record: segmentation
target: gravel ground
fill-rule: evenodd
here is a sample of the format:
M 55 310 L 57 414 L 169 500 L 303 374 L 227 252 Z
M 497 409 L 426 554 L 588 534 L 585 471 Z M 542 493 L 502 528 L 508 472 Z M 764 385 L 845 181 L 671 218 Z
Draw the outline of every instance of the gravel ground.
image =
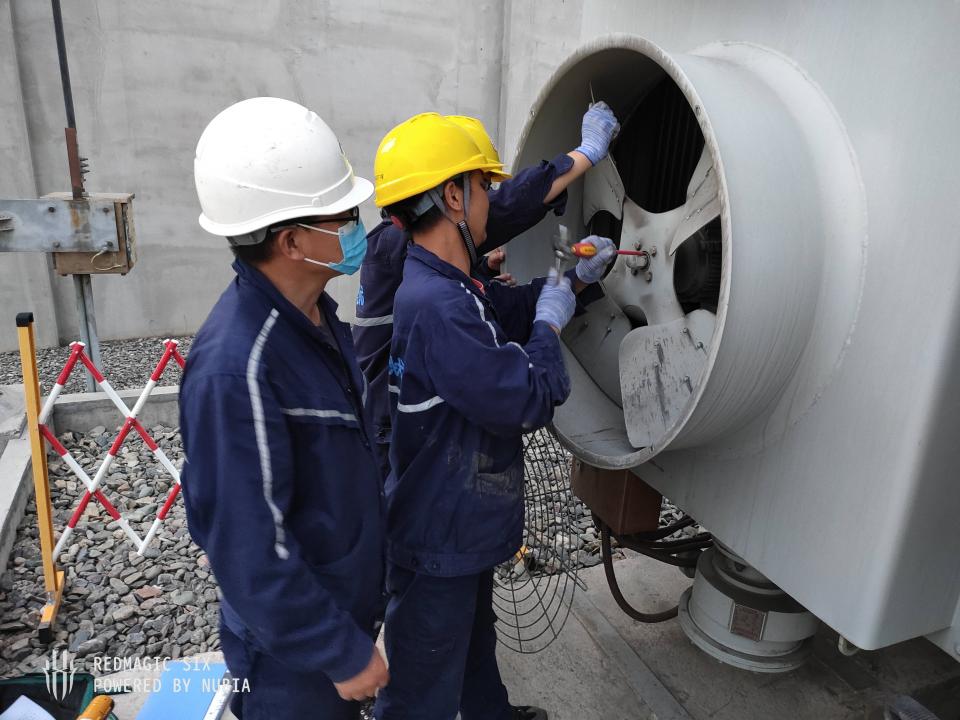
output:
M 115 389 L 142 388 L 163 353 L 162 337 L 107 341 L 101 341 L 102 373 Z M 40 349 L 36 352 L 41 383 L 41 393 L 48 393 L 70 354 L 69 346 Z M 19 351 L 0 353 L 0 385 L 22 383 Z M 72 373 L 64 392 L 84 392 L 84 370 L 78 366 Z M 171 360 L 163 376 L 160 385 L 178 385 L 180 380 L 180 367 Z M 181 355 L 187 356 L 193 336 L 176 337 L 180 344 L 178 349 Z
M 188 537 L 182 500 L 178 499 L 153 543 L 140 558 L 125 535 L 97 504 L 91 501 L 60 562 L 69 577 L 53 648 L 68 648 L 89 672 L 95 669 L 82 659 L 97 656 L 140 657 L 178 657 L 218 649 L 218 594 L 206 558 Z M 42 668 L 50 650 L 35 640 L 35 629 L 43 602 L 43 580 L 37 536 L 35 503 L 31 501 L 20 525 L 9 565 L 0 580 L 0 677 Z M 135 530 L 143 537 L 173 482 L 161 469 L 139 438 L 128 440 L 104 484 L 104 493 L 130 521 Z M 62 528 L 78 500 L 79 482 L 55 455 L 49 465 L 56 528 Z M 61 439 L 91 476 L 116 432 L 98 427 L 86 435 L 62 434 Z M 175 465 L 183 463 L 178 431 L 159 426 L 149 429 Z

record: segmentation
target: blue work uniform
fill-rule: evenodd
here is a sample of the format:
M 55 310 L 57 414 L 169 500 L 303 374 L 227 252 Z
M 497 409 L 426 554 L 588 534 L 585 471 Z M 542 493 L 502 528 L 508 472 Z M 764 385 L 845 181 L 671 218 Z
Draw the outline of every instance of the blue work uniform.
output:
M 408 233 L 384 221 L 368 234 L 368 249 L 360 271 L 360 287 L 357 297 L 353 334 L 360 366 L 369 384 L 367 407 L 373 420 L 384 477 L 390 472 L 387 456 L 391 430 L 388 391 L 387 367 L 392 331 L 394 297 L 403 277 L 403 267 L 409 238 Z M 539 222 L 550 211 L 561 216 L 565 210 L 567 195 L 565 191 L 549 203 L 543 201 L 557 177 L 566 174 L 574 164 L 572 158 L 564 154 L 538 166 L 524 169 L 489 193 L 490 202 L 486 240 L 477 250 L 482 254 L 500 247 Z
M 388 366 L 392 418 L 391 471 L 386 483 L 387 511 L 387 588 L 391 595 L 384 628 L 392 682 L 378 694 L 376 713 L 381 720 L 403 718 L 453 719 L 459 710 L 462 720 L 510 718 L 511 711 L 496 662 L 495 618 L 492 607 L 493 568 L 520 549 L 524 521 L 522 435 L 544 426 L 570 391 L 558 336 L 545 321 L 534 322 L 536 302 L 544 280 L 517 287 L 495 284 L 484 287 L 419 245 L 410 247 L 405 261 L 403 280 L 395 298 L 393 335 Z
M 222 295 L 194 340 L 181 386 L 180 421 L 186 459 L 182 475 L 188 526 L 194 540 L 206 553 L 221 590 L 221 645 L 231 675 L 248 680 L 250 691 L 234 697 L 234 713 L 246 720 L 287 717 L 357 718 L 358 704 L 341 701 L 333 685 L 359 674 L 371 660 L 376 627 L 383 611 L 384 527 L 382 480 L 374 448 L 372 426 L 363 409 L 364 380 L 355 359 L 349 327 L 336 319 L 336 304 L 325 293 L 318 302 L 326 327 L 318 328 L 259 271 L 239 260 L 233 264 L 237 277 Z

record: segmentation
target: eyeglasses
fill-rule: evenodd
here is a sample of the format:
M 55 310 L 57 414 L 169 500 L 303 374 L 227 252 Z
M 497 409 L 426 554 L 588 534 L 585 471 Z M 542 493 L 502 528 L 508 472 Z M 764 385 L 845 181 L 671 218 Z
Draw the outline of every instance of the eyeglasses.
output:
M 359 208 L 352 208 L 347 214 L 333 217 L 314 220 L 314 224 L 302 222 L 294 222 L 291 226 L 301 227 L 310 230 L 338 236 L 338 232 L 315 226 L 318 224 L 328 224 L 337 223 L 339 228 L 352 223 L 357 223 L 359 220 Z

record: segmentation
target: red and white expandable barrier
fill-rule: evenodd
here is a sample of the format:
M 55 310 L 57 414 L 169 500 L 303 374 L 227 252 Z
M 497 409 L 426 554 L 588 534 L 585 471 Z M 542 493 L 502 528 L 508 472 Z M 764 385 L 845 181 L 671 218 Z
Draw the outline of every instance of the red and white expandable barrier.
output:
M 71 353 L 40 413 L 39 426 L 42 435 L 85 486 L 85 491 L 59 539 L 53 553 L 54 560 L 59 556 L 91 499 L 96 499 L 134 544 L 141 555 L 150 544 L 175 501 L 180 489 L 180 473 L 138 420 L 138 416 L 172 357 L 183 369 L 185 362 L 177 349 L 178 343 L 174 340 L 164 340 L 164 352 L 131 411 L 84 352 L 84 343 L 76 342 L 71 344 Z M 92 480 L 66 448 L 59 441 L 46 425 L 56 402 L 78 360 L 88 369 L 100 387 L 124 416 L 125 421 Z M 107 499 L 99 488 L 131 430 L 135 430 L 157 459 L 170 474 L 174 481 L 174 485 L 146 536 L 142 540 L 127 521 Z

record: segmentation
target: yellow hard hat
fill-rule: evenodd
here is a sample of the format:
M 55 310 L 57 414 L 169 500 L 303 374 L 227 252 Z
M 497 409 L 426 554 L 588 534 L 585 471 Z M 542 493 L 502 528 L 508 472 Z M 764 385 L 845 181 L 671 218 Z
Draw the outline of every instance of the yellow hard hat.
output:
M 382 208 L 421 194 L 462 173 L 479 170 L 489 173 L 493 181 L 500 181 L 510 177 L 499 160 L 493 161 L 476 142 L 470 133 L 458 124 L 436 113 L 424 113 L 414 116 L 396 126 L 385 135 L 378 148 L 374 163 L 375 203 Z
M 492 141 L 480 120 L 473 117 L 458 115 L 448 115 L 447 118 L 467 132 L 478 146 L 489 162 L 497 164 L 502 166 L 502 162 L 498 153 Z

